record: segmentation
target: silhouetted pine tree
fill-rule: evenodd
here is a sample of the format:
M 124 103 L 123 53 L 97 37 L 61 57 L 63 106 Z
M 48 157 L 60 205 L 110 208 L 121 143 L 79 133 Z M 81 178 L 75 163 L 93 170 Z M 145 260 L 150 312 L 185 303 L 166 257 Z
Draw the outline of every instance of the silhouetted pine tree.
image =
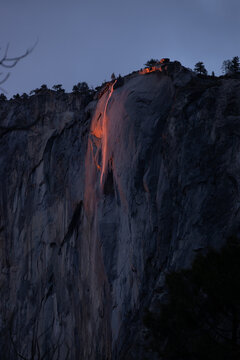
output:
M 207 71 L 205 67 L 203 62 L 199 61 L 201 62 L 198 62 L 196 63 L 194 68 L 194 72 L 200 75 L 207 75 Z

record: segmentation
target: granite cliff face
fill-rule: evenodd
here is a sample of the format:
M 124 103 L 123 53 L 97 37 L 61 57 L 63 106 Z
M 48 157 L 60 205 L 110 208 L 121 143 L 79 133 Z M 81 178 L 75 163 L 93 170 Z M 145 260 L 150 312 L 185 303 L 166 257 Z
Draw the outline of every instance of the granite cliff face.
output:
M 239 234 L 240 134 L 240 80 L 199 78 L 176 62 L 169 65 L 164 71 L 141 75 L 136 73 L 124 78 L 124 84 L 111 83 L 99 99 L 86 104 L 85 99 L 73 94 L 46 93 L 33 96 L 26 100 L 1 102 L 0 107 L 0 216 L 0 337 L 1 359 L 109 360 L 152 359 L 158 358 L 146 348 L 147 332 L 142 323 L 145 308 L 156 308 L 164 297 L 164 274 L 169 270 L 189 266 L 196 252 L 203 251 L 209 246 L 219 247 L 230 234 Z

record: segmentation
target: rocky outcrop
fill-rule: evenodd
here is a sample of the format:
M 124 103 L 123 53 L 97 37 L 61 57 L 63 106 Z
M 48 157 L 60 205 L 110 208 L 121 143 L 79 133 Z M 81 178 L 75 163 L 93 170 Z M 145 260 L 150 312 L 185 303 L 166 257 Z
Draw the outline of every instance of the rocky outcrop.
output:
M 210 246 L 219 247 L 228 236 L 239 232 L 239 198 L 240 168 L 239 157 L 240 141 L 240 81 L 232 79 L 200 78 L 177 63 L 169 63 L 164 71 L 141 75 L 136 72 L 119 83 L 110 83 L 100 98 L 88 104 L 76 94 L 40 94 L 23 101 L 1 102 L 0 107 L 0 176 L 1 180 L 0 207 L 1 214 L 0 223 L 0 343 L 2 359 L 46 359 L 121 360 L 157 358 L 146 346 L 148 339 L 142 320 L 145 308 L 155 309 L 164 297 L 164 275 L 167 271 L 189 266 L 196 253 Z

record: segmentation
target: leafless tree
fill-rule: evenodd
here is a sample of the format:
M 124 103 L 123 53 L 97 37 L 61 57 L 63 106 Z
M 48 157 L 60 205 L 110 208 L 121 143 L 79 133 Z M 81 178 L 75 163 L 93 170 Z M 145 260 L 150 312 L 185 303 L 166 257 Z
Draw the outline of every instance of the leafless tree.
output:
M 19 61 L 27 56 L 33 51 L 36 46 L 38 42 L 38 40 L 37 40 L 34 45 L 26 50 L 23 54 L 19 56 L 11 57 L 7 54 L 9 54 L 9 44 L 6 46 L 2 56 L 0 58 L 0 67 L 4 69 L 10 69 L 16 66 Z M 6 74 L 5 71 L 4 72 L 0 72 L 0 85 L 1 85 L 9 78 L 10 74 L 10 73 L 8 70 Z M 0 90 L 4 91 L 5 90 L 0 87 Z M 2 48 L 0 48 L 0 53 L 2 50 Z

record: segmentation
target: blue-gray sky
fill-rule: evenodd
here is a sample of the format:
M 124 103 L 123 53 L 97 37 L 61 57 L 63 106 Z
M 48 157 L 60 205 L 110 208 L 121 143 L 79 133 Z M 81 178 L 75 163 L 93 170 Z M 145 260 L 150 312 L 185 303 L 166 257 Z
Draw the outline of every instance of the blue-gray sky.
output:
M 33 52 L 19 63 L 11 72 L 11 76 L 4 85 L 9 96 L 18 93 L 28 92 L 46 83 L 49 87 L 60 82 L 67 91 L 71 91 L 73 85 L 80 81 L 86 81 L 91 86 L 96 86 L 109 79 L 112 72 L 123 75 L 142 67 L 145 62 L 151 58 L 169 57 L 173 60 L 179 60 L 183 65 L 193 68 L 195 63 L 200 60 L 204 62 L 209 72 L 214 71 L 220 75 L 222 61 L 240 54 L 240 0 L 153 0 L 149 1 L 137 0 L 0 0 L 0 43 L 2 48 L 10 41 L 10 55 L 17 55 L 22 53 L 39 38 L 39 43 Z

